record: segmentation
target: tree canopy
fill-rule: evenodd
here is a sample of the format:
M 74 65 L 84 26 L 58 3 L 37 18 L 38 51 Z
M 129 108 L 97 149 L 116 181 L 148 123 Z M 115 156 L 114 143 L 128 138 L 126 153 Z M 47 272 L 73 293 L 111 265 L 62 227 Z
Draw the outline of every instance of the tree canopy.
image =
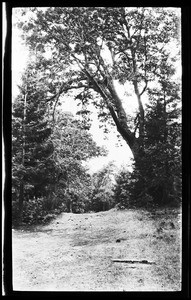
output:
M 88 115 L 87 103 L 93 103 L 100 111 L 100 118 L 105 121 L 110 118 L 121 136 L 127 143 L 136 157 L 140 149 L 143 148 L 145 109 L 142 102 L 143 95 L 148 93 L 151 82 L 161 86 L 160 80 L 170 67 L 169 76 L 173 79 L 175 61 L 179 59 L 177 43 L 179 35 L 179 18 L 173 9 L 156 7 L 149 8 L 141 7 L 136 8 L 122 7 L 49 7 L 45 9 L 37 8 L 23 9 L 19 24 L 23 31 L 23 36 L 27 44 L 36 54 L 39 63 L 38 68 L 39 80 L 43 82 L 48 95 L 47 100 L 56 103 L 61 95 L 73 90 L 78 91 L 76 98 L 83 104 L 83 112 Z M 137 104 L 138 112 L 134 117 L 133 129 L 128 118 L 128 95 L 122 100 L 118 95 L 116 88 L 116 82 L 126 86 L 128 91 L 132 85 Z M 174 56 L 170 48 L 173 42 L 175 52 Z

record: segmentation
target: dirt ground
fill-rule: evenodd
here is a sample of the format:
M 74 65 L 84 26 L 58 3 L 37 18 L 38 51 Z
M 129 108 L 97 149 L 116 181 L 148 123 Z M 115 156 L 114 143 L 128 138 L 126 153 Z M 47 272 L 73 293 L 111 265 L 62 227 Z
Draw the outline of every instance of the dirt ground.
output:
M 181 212 L 177 209 L 158 210 L 154 212 L 150 212 L 143 210 L 125 210 L 121 211 L 113 209 L 105 212 L 80 214 L 63 213 L 48 225 L 33 227 L 27 230 L 13 230 L 12 238 L 13 256 L 13 289 L 25 291 L 181 291 Z

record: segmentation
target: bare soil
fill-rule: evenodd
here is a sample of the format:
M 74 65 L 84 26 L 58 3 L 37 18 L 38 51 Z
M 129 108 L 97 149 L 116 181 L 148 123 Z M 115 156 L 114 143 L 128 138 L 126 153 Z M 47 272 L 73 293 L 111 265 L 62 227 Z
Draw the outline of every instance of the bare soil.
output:
M 13 230 L 12 238 L 13 256 L 13 289 L 25 291 L 181 291 L 181 211 L 177 209 L 158 210 L 154 212 L 150 212 L 143 210 L 125 210 L 121 211 L 113 209 L 105 212 L 80 214 L 63 213 L 46 226 L 37 226 L 26 229 Z

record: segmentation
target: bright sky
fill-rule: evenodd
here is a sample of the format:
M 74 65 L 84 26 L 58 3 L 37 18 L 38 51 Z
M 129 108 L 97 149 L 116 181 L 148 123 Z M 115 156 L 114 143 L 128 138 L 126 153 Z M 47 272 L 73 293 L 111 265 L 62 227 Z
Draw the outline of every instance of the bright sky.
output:
M 13 51 L 12 52 L 12 91 L 13 99 L 18 95 L 19 91 L 18 87 L 16 86 L 19 85 L 21 82 L 21 76 L 23 71 L 25 67 L 27 62 L 28 54 L 26 47 L 26 46 L 23 45 L 23 41 L 22 40 L 19 36 L 20 31 L 18 29 L 14 28 L 13 27 L 12 34 L 12 45 L 14 45 L 14 47 L 12 46 Z

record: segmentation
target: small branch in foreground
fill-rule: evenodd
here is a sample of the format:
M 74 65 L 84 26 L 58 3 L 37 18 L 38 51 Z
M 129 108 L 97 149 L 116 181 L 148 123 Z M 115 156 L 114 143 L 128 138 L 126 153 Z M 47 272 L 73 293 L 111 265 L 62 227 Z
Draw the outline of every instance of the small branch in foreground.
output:
M 113 262 L 126 263 L 132 264 L 136 263 L 141 264 L 155 264 L 155 262 L 150 262 L 146 260 L 137 261 L 135 260 L 131 260 L 117 259 L 112 259 Z

